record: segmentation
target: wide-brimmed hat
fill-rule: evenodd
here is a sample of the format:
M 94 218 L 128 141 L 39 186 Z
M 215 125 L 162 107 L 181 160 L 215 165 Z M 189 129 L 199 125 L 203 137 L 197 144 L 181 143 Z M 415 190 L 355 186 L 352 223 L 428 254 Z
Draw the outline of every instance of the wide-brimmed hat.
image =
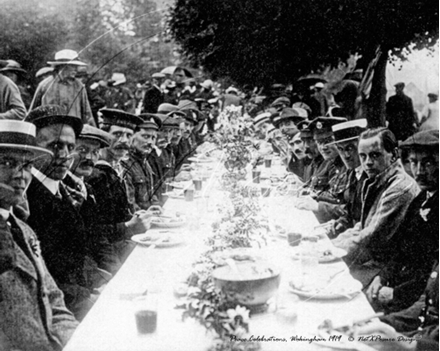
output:
M 289 120 L 293 120 L 295 124 L 296 124 L 306 119 L 306 117 L 304 117 L 304 114 L 299 112 L 299 110 L 290 108 L 289 107 L 285 107 L 279 114 L 280 115 L 273 115 L 272 120 L 273 125 L 278 128 L 281 122 L 284 121 Z
M 88 64 L 78 60 L 78 54 L 76 51 L 68 49 L 63 49 L 65 50 L 58 51 L 55 55 L 55 60 L 53 61 L 48 61 L 47 63 L 53 66 L 66 65 L 70 65 L 83 66 Z
M 0 120 L 0 149 L 17 150 L 31 152 L 35 159 L 47 158 L 49 159 L 54 156 L 52 152 L 44 148 L 38 147 L 36 141 L 36 126 L 33 124 L 28 122 L 12 120 Z
M 360 134 L 366 129 L 368 124 L 366 119 L 356 119 L 358 120 L 353 120 L 336 124 L 331 126 L 334 136 L 335 140 L 332 144 L 340 143 L 356 139 L 358 139 Z
M 136 115 L 117 109 L 112 109 L 104 108 L 99 111 L 102 115 L 103 119 L 103 125 L 114 125 L 123 127 L 135 130 L 136 127 L 143 122 L 142 118 Z
M 2 69 L 1 67 L 0 72 L 9 72 L 26 73 L 26 69 L 25 71 L 18 62 L 14 60 L 9 60 L 11 59 L 5 61 L 8 63 Z
M 72 127 L 77 137 L 79 136 L 82 130 L 83 126 L 82 120 L 78 117 L 69 115 L 65 112 L 64 108 L 58 105 L 44 105 L 36 108 L 30 111 L 25 119 L 28 122 L 32 123 L 39 129 L 52 125 L 60 124 L 64 124 L 68 125 Z
M 103 148 L 110 146 L 112 138 L 111 134 L 108 133 L 100 129 L 87 124 L 85 124 L 83 128 L 79 137 L 79 138 L 84 139 L 89 139 L 98 141 L 100 143 L 100 147 Z

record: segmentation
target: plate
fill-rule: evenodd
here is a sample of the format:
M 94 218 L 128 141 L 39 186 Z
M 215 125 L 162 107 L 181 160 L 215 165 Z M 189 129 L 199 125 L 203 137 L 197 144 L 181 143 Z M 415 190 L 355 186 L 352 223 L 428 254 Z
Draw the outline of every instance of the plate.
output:
M 307 286 L 296 286 L 293 281 L 289 281 L 289 290 L 293 293 L 303 298 L 319 300 L 332 300 L 345 298 L 348 299 L 352 299 L 362 291 L 362 284 L 348 275 L 344 278 L 338 279 L 329 283 L 324 280 L 320 280 L 312 283 L 311 280 L 307 280 Z
M 186 219 L 182 217 L 168 216 L 165 217 L 159 216 L 152 218 L 151 222 L 154 227 L 161 228 L 175 228 L 180 227 L 186 224 Z
M 193 182 L 191 181 L 181 181 L 179 182 L 170 182 L 172 183 L 168 184 L 174 188 L 181 189 L 189 188 L 188 187 L 192 185 Z
M 333 248 L 318 249 L 318 256 L 319 254 L 318 262 L 323 264 L 336 262 L 340 261 L 341 258 L 347 255 L 347 251 L 344 251 L 346 250 L 340 248 L 332 247 Z M 294 249 L 294 250 L 291 255 L 292 259 L 296 260 L 300 260 L 301 256 L 301 250 L 303 250 L 303 246 L 299 246 Z
M 192 162 L 201 163 L 211 163 L 216 161 L 215 159 L 203 157 L 199 158 L 200 157 L 189 157 L 188 160 Z
M 321 346 L 336 350 L 346 350 L 369 351 L 375 351 L 377 350 L 363 343 L 359 342 L 355 340 L 350 342 L 348 339 L 349 335 L 348 335 L 336 330 L 318 329 L 317 335 L 326 340 L 327 341 L 316 341 L 315 343 Z M 333 340 L 329 338 L 332 337 L 336 341 L 331 341 Z M 338 336 L 340 339 L 338 340 Z
M 143 234 L 134 235 L 131 239 L 132 241 L 143 246 L 150 246 L 155 244 L 157 248 L 165 248 L 172 247 L 182 244 L 183 240 L 180 236 L 176 235 L 170 235 L 166 233 L 160 234 L 154 234 L 147 233 Z

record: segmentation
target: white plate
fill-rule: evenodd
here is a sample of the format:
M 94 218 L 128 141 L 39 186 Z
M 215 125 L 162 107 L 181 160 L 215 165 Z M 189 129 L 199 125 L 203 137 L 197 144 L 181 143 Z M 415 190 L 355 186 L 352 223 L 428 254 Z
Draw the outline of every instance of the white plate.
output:
M 185 218 L 181 217 L 163 217 L 157 216 L 159 217 L 153 217 L 151 221 L 153 227 L 162 228 L 177 228 L 182 226 L 186 224 L 186 222 Z
M 344 251 L 346 250 L 340 248 L 332 247 L 333 248 L 321 249 L 319 251 L 319 258 L 318 262 L 321 263 L 331 263 L 340 261 L 341 258 L 347 255 L 347 251 Z M 297 246 L 292 250 L 293 252 L 291 256 L 293 260 L 299 260 L 301 257 L 301 250 L 304 248 L 301 246 Z M 323 254 L 328 251 L 332 254 L 329 255 L 325 255 Z
M 332 300 L 345 298 L 348 299 L 352 299 L 361 292 L 362 288 L 362 284 L 358 281 L 349 276 L 344 279 L 340 279 L 336 282 L 334 281 L 330 283 L 326 284 L 322 286 L 316 286 L 316 288 L 308 288 L 307 290 L 303 290 L 299 287 L 295 286 L 293 282 L 289 282 L 289 290 L 293 293 L 301 297 L 310 299 L 321 300 Z
M 189 157 L 188 160 L 192 162 L 201 163 L 209 163 L 216 162 L 216 160 L 211 158 L 203 158 L 193 157 Z
M 181 244 L 185 241 L 178 235 L 171 235 L 168 233 L 156 234 L 148 233 L 148 232 L 144 234 L 134 235 L 131 239 L 132 241 L 143 246 L 150 246 L 155 244 L 157 248 L 164 248 L 173 247 Z M 166 238 L 163 240 L 161 239 Z

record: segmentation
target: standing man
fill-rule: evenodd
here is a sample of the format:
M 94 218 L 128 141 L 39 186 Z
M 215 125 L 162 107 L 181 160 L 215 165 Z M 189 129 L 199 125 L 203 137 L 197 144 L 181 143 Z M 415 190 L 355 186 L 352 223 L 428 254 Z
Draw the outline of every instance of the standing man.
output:
M 103 122 L 102 130 L 111 135 L 110 145 L 100 151 L 100 158 L 95 165 L 92 174 L 84 179 L 92 187 L 97 203 L 97 207 L 94 213 L 95 223 L 100 226 L 102 235 L 111 243 L 118 256 L 122 264 L 136 245 L 130 240 L 132 235 L 144 233 L 149 229 L 150 223 L 149 214 L 135 214 L 131 211 L 127 196 L 127 189 L 123 174 L 123 168 L 120 161 L 128 154 L 130 140 L 137 125 L 142 124 L 142 119 L 135 115 L 120 110 L 110 109 L 102 109 Z
M 435 130 L 439 130 L 439 108 L 438 93 L 429 93 L 428 96 L 429 100 L 429 104 L 423 109 L 422 114 L 422 118 L 420 122 L 420 126 L 419 131 L 431 130 L 431 129 Z
M 93 275 L 97 266 L 88 256 L 86 244 L 88 240 L 86 226 L 80 213 L 78 203 L 74 201 L 74 195 L 62 181 L 68 176 L 68 172 L 73 160 L 73 152 L 75 148 L 76 140 L 82 129 L 83 125 L 80 118 L 67 115 L 61 106 L 54 105 L 44 105 L 30 112 L 26 119 L 37 126 L 37 145 L 54 153 L 54 160 L 49 164 L 36 164 L 32 170 L 33 178 L 27 192 L 30 212 L 28 223 L 35 231 L 41 243 L 42 254 L 52 275 L 65 296 L 66 305 L 75 315 L 78 320 L 82 319 L 92 306 L 97 297 L 93 290 L 99 287 L 98 282 L 94 280 Z
M 143 113 L 156 113 L 160 104 L 164 103 L 164 93 L 161 88 L 161 86 L 165 78 L 165 75 L 161 73 L 153 73 L 152 76 L 152 84 L 145 92 L 143 100 Z
M 415 117 L 412 100 L 411 98 L 404 94 L 405 83 L 401 82 L 395 84 L 396 95 L 390 97 L 386 105 L 386 112 L 387 120 L 389 123 L 388 127 L 394 134 L 397 140 L 405 140 L 415 132 L 417 124 Z
M 19 89 L 15 83 L 9 78 L 0 72 L 0 119 L 7 119 L 24 120 L 26 113 L 26 109 L 21 97 Z M 8 61 L 4 61 L 6 65 Z
M 375 128 L 363 132 L 360 136 L 358 151 L 362 167 L 368 178 L 364 183 L 362 191 L 362 204 L 361 221 L 352 228 L 345 231 L 332 241 L 335 246 L 345 249 L 348 253 L 345 259 L 349 264 L 351 274 L 357 279 L 361 281 L 364 287 L 368 286 L 373 278 L 386 264 L 391 259 L 394 248 L 391 244 L 399 227 L 412 200 L 416 197 L 420 190 L 416 183 L 404 170 L 398 157 L 397 142 L 391 131 L 385 128 Z
M 93 116 L 90 106 L 85 86 L 76 77 L 77 70 L 79 66 L 85 66 L 86 64 L 78 60 L 78 52 L 68 49 L 59 51 L 55 55 L 55 60 L 47 63 L 54 67 L 54 73 L 42 81 L 38 86 L 29 110 L 32 110 L 40 106 L 49 105 L 57 105 L 62 106 L 68 115 L 80 118 L 84 124 L 89 124 L 95 126 L 95 122 Z
M 3 350 L 22 350 L 61 351 L 72 335 L 78 324 L 71 312 L 65 306 L 63 296 L 46 267 L 37 237 L 31 228 L 12 214 L 11 209 L 23 200 L 23 196 L 32 178 L 31 170 L 33 161 L 45 159 L 49 162 L 52 156 L 51 152 L 36 146 L 35 135 L 35 126 L 29 123 L 17 121 L 0 121 L 0 289 L 1 293 L 0 306 L 0 345 Z
M 401 148 L 407 149 L 412 170 L 416 181 L 422 191 L 411 203 L 403 221 L 400 225 L 392 244 L 394 256 L 374 279 L 367 291 L 367 297 L 372 305 L 377 310 L 383 310 L 387 313 L 399 311 L 409 307 L 418 300 L 425 287 L 432 268 L 438 258 L 438 252 L 439 238 L 438 234 L 439 222 L 439 149 L 439 132 L 432 130 L 416 133 L 401 144 Z

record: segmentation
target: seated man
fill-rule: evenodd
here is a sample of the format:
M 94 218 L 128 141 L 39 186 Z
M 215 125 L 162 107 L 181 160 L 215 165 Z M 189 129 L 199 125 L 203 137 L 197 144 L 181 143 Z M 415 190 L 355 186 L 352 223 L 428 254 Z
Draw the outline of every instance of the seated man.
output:
M 346 121 L 346 118 L 332 117 L 319 117 L 310 122 L 308 127 L 313 134 L 313 138 L 316 143 L 318 151 L 323 157 L 324 161 L 305 185 L 306 193 L 310 193 L 311 197 L 317 197 L 322 193 L 326 191 L 330 188 L 330 180 L 337 175 L 346 170 L 345 167 L 334 144 L 334 134 L 332 130 L 332 126 Z
M 394 238 L 399 225 L 403 219 L 410 203 L 416 197 L 420 190 L 415 181 L 406 174 L 401 163 L 398 158 L 397 142 L 391 131 L 385 128 L 368 129 L 360 135 L 358 150 L 363 170 L 369 178 L 364 182 L 362 193 L 363 208 L 361 214 L 361 221 L 352 228 L 340 234 L 333 242 L 335 246 L 345 249 L 349 254 L 344 258 L 349 265 L 350 271 L 354 278 L 360 280 L 364 287 L 368 286 L 372 279 L 386 264 L 392 257 L 393 246 L 390 244 Z
M 304 147 L 304 152 L 306 156 L 308 162 L 304 169 L 304 173 L 303 180 L 305 183 L 309 182 L 314 175 L 320 170 L 323 164 L 324 159 L 319 152 L 315 141 L 313 138 L 313 133 L 309 127 L 310 121 L 301 121 L 297 126 L 300 131 L 299 137 L 303 141 Z
M 63 296 L 46 267 L 37 237 L 31 228 L 12 214 L 12 208 L 21 201 L 26 190 L 32 178 L 31 170 L 33 160 L 51 159 L 52 153 L 36 146 L 35 135 L 35 126 L 29 123 L 16 121 L 0 121 L 0 289 L 1 293 L 0 304 L 0 349 L 5 351 L 20 350 L 60 351 L 72 335 L 78 324 L 71 312 L 65 306 Z
M 97 264 L 90 258 L 87 245 L 88 233 L 84 220 L 78 210 L 79 205 L 66 185 L 62 182 L 68 175 L 69 168 L 72 163 L 76 139 L 79 135 L 83 126 L 80 118 L 66 115 L 63 109 L 57 105 L 46 105 L 37 108 L 29 113 L 27 119 L 37 126 L 37 145 L 53 152 L 55 157 L 50 164 L 37 164 L 32 170 L 33 178 L 27 192 L 30 212 L 28 223 L 36 233 L 41 243 L 43 257 L 46 261 L 48 267 L 57 284 L 64 293 L 66 305 L 75 315 L 78 320 L 82 319 L 92 306 L 98 295 L 94 289 L 101 287 L 103 282 L 96 280 Z
M 157 123 L 157 118 L 145 119 L 141 124 L 136 126 L 135 132 L 131 140 L 131 147 L 127 158 L 121 161 L 121 163 L 124 169 L 123 176 L 126 182 L 127 188 L 127 196 L 131 209 L 133 213 L 140 210 L 148 210 L 150 206 L 159 204 L 158 198 L 155 192 L 154 175 L 152 168 L 148 161 L 149 156 L 152 151 L 157 139 L 157 133 L 159 126 Z
M 143 121 L 137 116 L 121 110 L 111 109 L 102 109 L 103 121 L 102 130 L 111 135 L 110 145 L 106 148 L 100 150 L 100 158 L 96 163 L 91 175 L 85 178 L 86 182 L 91 186 L 97 203 L 97 207 L 93 214 L 95 223 L 100 226 L 101 233 L 112 245 L 118 256 L 122 264 L 136 245 L 130 239 L 132 235 L 145 233 L 149 227 L 149 214 L 135 214 L 131 212 L 127 197 L 126 183 L 123 178 L 123 168 L 120 161 L 128 154 L 130 140 L 137 125 Z
M 392 244 L 394 256 L 374 279 L 367 291 L 367 297 L 375 309 L 390 312 L 398 311 L 408 307 L 416 301 L 422 293 L 427 281 L 429 273 L 435 261 L 438 257 L 439 200 L 438 196 L 439 182 L 438 174 L 439 140 L 439 132 L 432 130 L 417 133 L 401 144 L 401 148 L 408 149 L 411 166 L 415 179 L 422 191 L 412 202 L 396 234 L 396 238 Z
M 302 198 L 297 205 L 298 208 L 310 211 L 313 211 L 320 223 L 322 223 L 332 220 L 338 220 L 339 224 L 338 229 L 342 224 L 342 216 L 344 219 L 343 225 L 350 225 L 344 222 L 359 222 L 360 218 L 361 205 L 360 198 L 360 192 L 364 178 L 357 150 L 358 146 L 359 136 L 365 129 L 367 125 L 367 121 L 363 118 L 358 120 L 350 121 L 337 124 L 332 127 L 335 139 L 334 143 L 342 160 L 346 166 L 346 170 L 338 174 L 330 180 L 330 186 L 328 190 L 323 192 L 315 199 L 309 198 Z
M 369 336 L 373 335 L 378 337 L 376 342 L 368 342 L 368 345 L 380 350 L 388 351 L 401 350 L 428 351 L 439 350 L 439 295 L 438 291 L 439 285 L 439 272 L 437 263 L 430 276 L 426 285 L 424 293 L 420 297 L 413 305 L 404 310 L 386 315 L 380 318 L 382 322 L 374 322 L 360 328 L 356 331 L 358 336 L 362 335 Z M 409 337 L 413 338 L 410 343 Z

